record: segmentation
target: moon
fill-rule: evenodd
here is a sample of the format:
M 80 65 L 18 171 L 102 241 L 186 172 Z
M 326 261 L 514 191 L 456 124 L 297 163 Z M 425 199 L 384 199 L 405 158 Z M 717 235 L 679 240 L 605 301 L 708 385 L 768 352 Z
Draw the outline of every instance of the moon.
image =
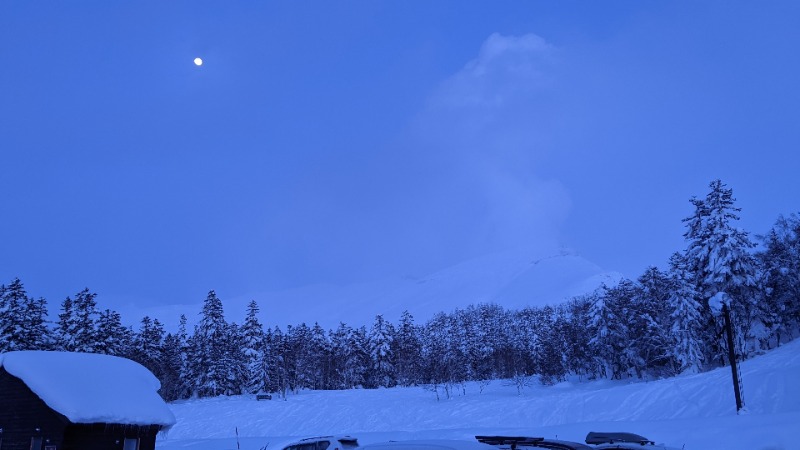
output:
M 203 64 L 203 60 L 199 57 L 196 57 L 193 61 L 196 66 L 201 66 Z

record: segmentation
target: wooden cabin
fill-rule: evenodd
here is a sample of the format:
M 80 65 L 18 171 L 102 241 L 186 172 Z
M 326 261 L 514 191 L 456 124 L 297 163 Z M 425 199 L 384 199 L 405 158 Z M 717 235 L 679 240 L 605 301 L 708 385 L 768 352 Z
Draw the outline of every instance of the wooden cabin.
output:
M 159 382 L 145 367 L 127 359 L 105 355 L 78 353 L 34 351 L 0 353 L 0 450 L 154 450 L 157 433 L 175 424 L 174 415 L 158 394 Z

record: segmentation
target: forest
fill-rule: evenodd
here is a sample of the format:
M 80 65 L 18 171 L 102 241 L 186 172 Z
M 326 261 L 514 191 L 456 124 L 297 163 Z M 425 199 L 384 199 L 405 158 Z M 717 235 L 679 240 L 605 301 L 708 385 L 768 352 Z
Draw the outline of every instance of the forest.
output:
M 49 350 L 102 353 L 130 358 L 150 369 L 162 383 L 160 393 L 167 401 L 209 396 L 269 393 L 283 397 L 303 389 L 351 389 L 418 385 L 431 389 L 438 396 L 451 396 L 470 381 L 506 380 L 521 389 L 530 383 L 554 384 L 573 376 L 583 379 L 656 379 L 684 373 L 705 371 L 727 364 L 728 347 L 722 331 L 721 303 L 731 311 L 736 359 L 746 359 L 795 338 L 800 330 L 800 215 L 780 216 L 766 234 L 754 236 L 736 227 L 739 216 L 732 190 L 719 180 L 713 180 L 705 198 L 690 198 L 695 213 L 684 219 L 686 248 L 675 252 L 661 269 L 652 265 L 639 276 L 556 305 L 510 310 L 496 304 L 477 304 L 439 313 L 420 325 L 408 311 L 394 324 L 377 314 L 371 326 L 354 327 L 342 322 L 336 329 L 324 330 L 319 324 L 265 327 L 258 319 L 259 305 L 251 300 L 243 324 L 226 321 L 222 302 L 213 290 L 206 295 L 198 323 L 189 331 L 184 315 L 176 332 L 167 332 L 158 318 L 143 317 L 138 328 L 124 326 L 119 312 L 98 307 L 96 294 L 87 288 L 61 301 L 56 320 L 49 319 L 47 300 L 30 296 L 19 277 L 0 287 L 0 352 L 23 350 Z

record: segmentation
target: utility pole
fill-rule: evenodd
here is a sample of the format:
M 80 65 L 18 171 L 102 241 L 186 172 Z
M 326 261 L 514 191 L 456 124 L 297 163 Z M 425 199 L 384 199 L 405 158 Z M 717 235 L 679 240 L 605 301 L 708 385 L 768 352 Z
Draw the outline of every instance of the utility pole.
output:
M 740 388 L 734 344 L 733 332 L 730 314 L 730 310 L 726 302 L 722 302 L 722 311 L 724 318 L 728 347 L 728 356 L 730 363 L 732 373 L 737 415 L 742 408 L 743 404 Z

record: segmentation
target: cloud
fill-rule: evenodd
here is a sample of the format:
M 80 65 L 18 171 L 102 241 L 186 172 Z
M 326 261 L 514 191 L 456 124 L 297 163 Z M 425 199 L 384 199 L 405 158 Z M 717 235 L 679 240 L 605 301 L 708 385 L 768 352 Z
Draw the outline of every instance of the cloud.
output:
M 467 259 L 512 248 L 526 247 L 555 252 L 559 242 L 559 232 L 570 207 L 570 199 L 560 182 L 542 177 L 541 162 L 552 151 L 551 124 L 555 104 L 553 67 L 558 62 L 556 49 L 536 35 L 504 36 L 493 34 L 476 51 L 476 57 L 438 84 L 408 126 L 384 145 L 323 167 L 305 182 L 287 217 L 287 224 L 302 224 L 302 234 L 295 225 L 282 227 L 270 250 L 284 256 L 275 271 L 291 268 L 292 273 L 300 272 L 341 283 L 398 275 L 422 276 Z
M 440 107 L 463 108 L 501 109 L 514 102 L 521 95 L 526 96 L 545 89 L 551 84 L 547 71 L 548 67 L 553 64 L 555 48 L 533 33 L 518 37 L 506 36 L 494 33 L 484 42 L 477 58 L 469 62 L 463 69 L 448 80 L 433 99 Z
M 442 204 L 417 213 L 426 216 L 426 222 L 437 229 L 432 247 L 464 257 L 521 246 L 554 248 L 558 246 L 559 229 L 569 211 L 570 201 L 564 187 L 557 181 L 543 178 L 538 166 L 551 151 L 551 128 L 555 106 L 553 90 L 556 85 L 553 68 L 557 63 L 557 49 L 537 35 L 509 36 L 493 34 L 483 44 L 476 58 L 443 82 L 429 98 L 425 108 L 415 120 L 411 145 L 416 147 L 418 162 L 440 168 L 427 192 L 419 194 L 442 199 Z

